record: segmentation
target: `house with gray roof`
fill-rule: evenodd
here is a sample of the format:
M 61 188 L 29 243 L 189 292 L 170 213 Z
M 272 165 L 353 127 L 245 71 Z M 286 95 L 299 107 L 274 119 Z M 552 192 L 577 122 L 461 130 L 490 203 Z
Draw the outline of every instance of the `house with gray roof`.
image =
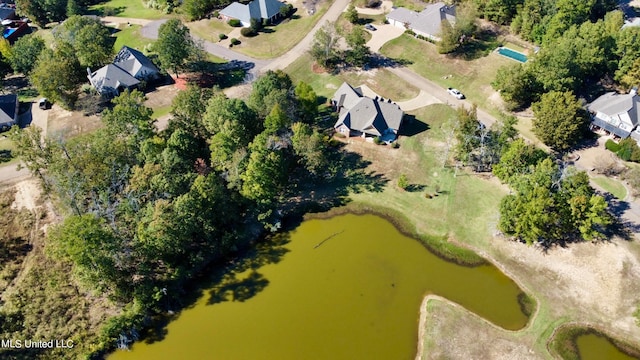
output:
M 18 99 L 17 95 L 13 94 L 6 95 L 0 95 L 0 129 L 4 130 L 9 128 L 17 123 L 19 106 L 18 105 Z
M 285 4 L 277 0 L 254 0 L 247 4 L 243 4 L 236 2 L 229 5 L 219 12 L 223 19 L 227 20 L 232 19 L 236 19 L 240 21 L 244 27 L 250 27 L 251 19 L 255 19 L 260 21 L 267 20 L 271 22 L 278 18 L 281 8 L 285 6 Z
M 404 117 L 404 113 L 397 104 L 393 103 L 389 100 L 385 100 L 377 97 L 374 99 L 364 96 L 359 88 L 354 88 L 345 82 L 341 85 L 332 98 L 332 103 L 339 115 L 338 119 L 333 128 L 338 132 L 348 136 L 375 137 L 379 137 L 384 141 L 390 142 L 396 138 Z
M 397 27 L 412 30 L 416 35 L 420 35 L 435 41 L 440 41 L 439 35 L 441 31 L 441 25 L 442 21 L 448 21 L 453 24 L 455 21 L 455 6 L 451 6 L 447 5 L 443 2 L 436 3 L 427 5 L 423 11 L 417 13 L 404 8 L 396 8 L 389 13 L 386 17 L 389 23 Z
M 631 135 L 635 140 L 640 140 L 640 133 L 633 130 L 637 127 L 640 116 L 640 98 L 637 94 L 637 91 L 634 89 L 627 94 L 620 94 L 613 92 L 607 93 L 599 97 L 586 107 L 591 114 L 591 129 L 601 129 L 620 138 L 625 138 Z
M 116 65 L 127 72 L 135 78 L 139 80 L 149 81 L 158 78 L 160 73 L 158 68 L 143 54 L 137 50 L 124 45 L 116 56 L 113 62 Z
M 159 69 L 144 55 L 140 52 L 127 46 L 123 46 L 116 56 L 113 63 L 105 66 L 92 73 L 88 68 L 88 79 L 97 92 L 106 97 L 112 97 L 116 96 L 121 92 L 127 89 L 131 90 L 137 87 L 141 81 L 150 81 L 159 77 Z

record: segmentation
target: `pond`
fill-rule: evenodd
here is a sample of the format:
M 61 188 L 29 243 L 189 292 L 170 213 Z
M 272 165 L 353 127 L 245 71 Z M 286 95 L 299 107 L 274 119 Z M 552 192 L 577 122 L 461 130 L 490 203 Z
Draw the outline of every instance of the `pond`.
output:
M 612 360 L 631 360 L 635 358 L 624 353 L 612 344 L 606 337 L 591 333 L 577 337 L 576 342 L 581 360 L 599 360 L 603 359 Z
M 213 358 L 218 359 L 414 359 L 417 347 L 419 311 L 420 304 L 426 294 L 437 294 L 456 302 L 503 328 L 516 330 L 526 325 L 527 318 L 521 311 L 516 298 L 521 291 L 515 283 L 493 266 L 486 265 L 470 268 L 444 261 L 427 251 L 419 241 L 402 235 L 389 221 L 377 216 L 348 214 L 324 220 L 306 220 L 292 232 L 277 235 L 269 242 L 260 244 L 242 259 L 238 259 L 223 272 L 212 275 L 213 280 L 194 305 L 184 311 L 166 327 L 163 339 L 151 343 L 141 342 L 134 344 L 131 351 L 116 351 L 109 360 L 136 359 Z

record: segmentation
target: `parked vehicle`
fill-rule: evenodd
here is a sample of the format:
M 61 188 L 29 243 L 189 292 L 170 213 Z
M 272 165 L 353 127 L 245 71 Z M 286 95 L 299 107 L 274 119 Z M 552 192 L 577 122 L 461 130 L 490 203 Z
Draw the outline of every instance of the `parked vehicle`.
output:
M 48 100 L 47 98 L 43 98 L 39 100 L 38 105 L 40 109 L 45 110 L 50 109 L 52 104 Z
M 377 29 L 376 27 L 368 23 L 369 24 L 364 25 L 365 29 L 372 31 L 376 31 Z
M 457 98 L 458 99 L 465 99 L 465 96 L 458 90 L 454 88 L 448 88 L 448 93 Z

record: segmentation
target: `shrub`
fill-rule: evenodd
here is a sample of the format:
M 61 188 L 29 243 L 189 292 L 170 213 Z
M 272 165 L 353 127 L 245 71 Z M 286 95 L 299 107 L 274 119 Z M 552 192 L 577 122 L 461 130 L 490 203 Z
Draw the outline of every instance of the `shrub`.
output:
M 212 15 L 213 18 L 219 18 L 220 14 L 219 16 L 219 10 L 218 12 L 217 10 L 213 12 Z
M 396 141 L 391 144 L 392 148 L 396 149 L 400 147 L 399 143 Z
M 340 138 L 346 138 L 346 135 L 342 134 L 343 133 L 336 132 L 335 135 L 335 137 Z
M 382 140 L 378 137 L 376 137 L 378 136 L 374 137 L 373 142 L 378 145 L 382 144 Z
M 620 141 L 618 145 L 620 149 L 615 153 L 623 160 L 636 162 L 640 161 L 640 148 L 637 143 L 633 138 L 627 138 Z
M 404 33 L 411 36 L 415 36 L 416 34 L 415 32 L 410 29 L 406 29 Z
M 236 19 L 230 19 L 228 22 L 229 25 L 233 27 L 238 27 L 242 26 L 240 20 Z
M 409 187 L 409 183 L 406 175 L 405 174 L 401 174 L 399 178 L 397 184 L 400 189 L 405 190 Z
M 220 34 L 219 35 L 219 39 L 222 40 L 227 39 L 227 35 L 222 33 Z
M 605 148 L 615 153 L 616 153 L 620 150 L 620 146 L 617 143 L 610 139 L 608 139 L 605 144 Z
M 230 41 L 232 45 L 238 45 L 242 42 L 236 38 L 231 38 Z
M 250 28 L 242 28 L 241 31 L 241 35 L 245 37 L 253 37 L 257 35 L 257 33 L 254 29 Z
M 425 198 L 429 199 L 433 198 L 433 195 L 429 193 L 425 193 Z

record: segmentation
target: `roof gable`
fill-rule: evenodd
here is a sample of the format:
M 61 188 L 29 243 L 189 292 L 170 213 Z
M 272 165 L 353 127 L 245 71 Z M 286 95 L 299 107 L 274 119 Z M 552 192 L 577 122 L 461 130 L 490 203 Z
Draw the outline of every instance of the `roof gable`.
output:
M 88 77 L 91 83 L 96 89 L 98 92 L 102 93 L 106 89 L 117 89 L 120 87 L 124 87 L 128 88 L 136 85 L 140 82 L 137 79 L 121 68 L 114 64 L 109 64 L 90 74 Z
M 626 123 L 624 115 L 628 115 L 632 126 L 638 125 L 638 121 L 640 118 L 640 97 L 634 92 L 627 94 L 618 94 L 614 92 L 610 92 L 601 96 L 586 107 L 592 112 L 601 113 L 609 117 L 618 118 Z
M 372 99 L 368 97 L 363 96 L 359 88 L 355 89 L 345 82 L 341 86 L 334 95 L 333 99 L 334 103 L 340 110 L 340 115 L 334 127 L 335 128 L 344 125 L 350 129 L 374 135 L 381 136 L 387 129 L 391 129 L 395 131 L 399 129 L 404 113 L 397 104 Z
M 124 45 L 114 59 L 113 63 L 133 76 L 138 77 L 142 70 L 147 76 L 149 72 L 154 73 L 159 73 L 158 69 L 144 54 L 137 50 Z
M 17 95 L 13 94 L 9 94 L 5 95 L 0 95 L 0 124 L 7 124 L 12 123 L 16 121 L 17 101 Z
M 284 5 L 283 3 L 277 0 L 254 0 L 247 5 L 236 2 L 229 5 L 219 12 L 220 14 L 232 18 L 238 19 L 244 23 L 249 24 L 252 18 L 257 19 L 268 19 L 278 14 L 280 10 Z
M 455 6 L 449 6 L 442 2 L 427 5 L 423 11 L 417 13 L 404 8 L 398 8 L 389 13 L 387 18 L 390 19 L 407 24 L 411 29 L 434 36 L 439 34 L 441 30 L 441 23 L 445 20 L 451 22 L 455 22 Z

